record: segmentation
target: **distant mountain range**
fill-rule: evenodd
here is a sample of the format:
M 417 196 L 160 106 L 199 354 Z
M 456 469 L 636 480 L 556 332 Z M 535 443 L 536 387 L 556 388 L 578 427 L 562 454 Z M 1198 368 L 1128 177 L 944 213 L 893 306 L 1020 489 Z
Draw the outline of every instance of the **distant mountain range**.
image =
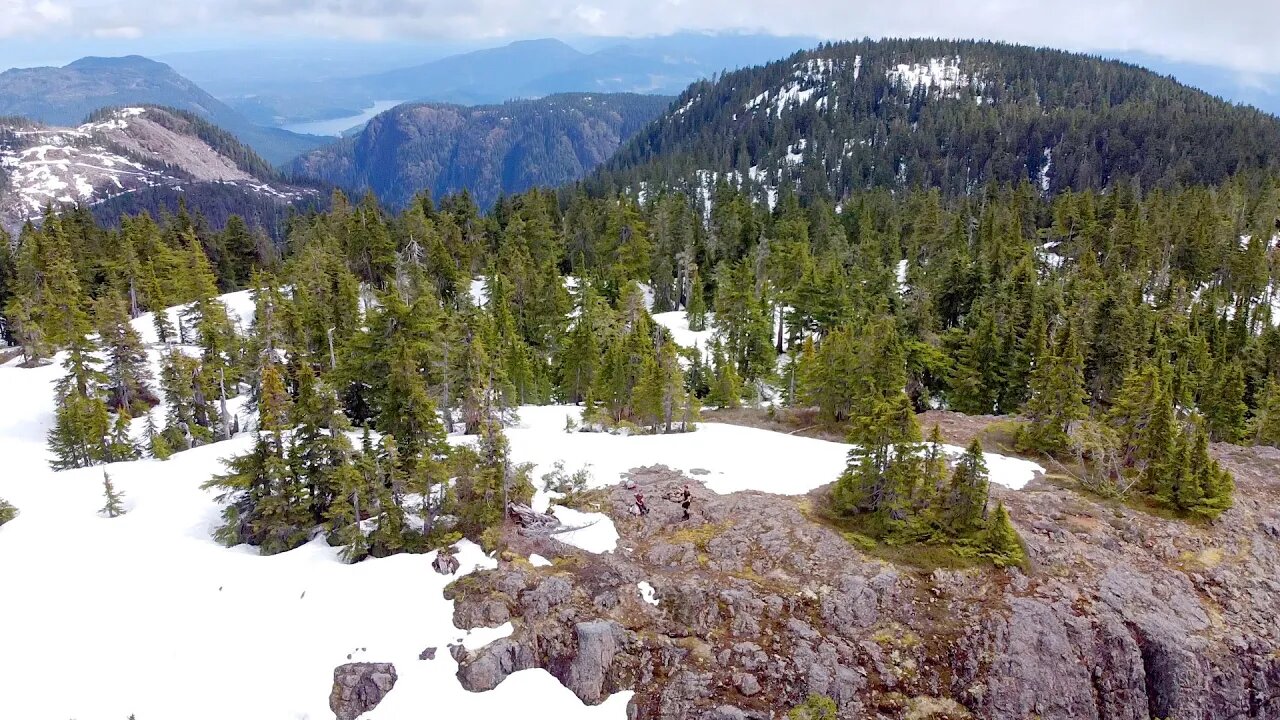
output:
M 592 39 L 589 44 L 594 48 L 585 52 L 557 39 L 525 40 L 498 47 L 457 54 L 406 67 L 362 74 L 354 63 L 349 77 L 329 77 L 309 83 L 293 81 L 282 83 L 253 82 L 236 91 L 229 79 L 218 77 L 219 96 L 252 121 L 262 124 L 280 125 L 357 114 L 353 111 L 380 100 L 445 102 L 468 105 L 487 104 L 567 92 L 677 94 L 694 81 L 722 71 L 763 63 L 818 44 L 814 38 L 737 35 L 684 34 L 642 39 Z
M 252 224 L 272 229 L 286 207 L 299 202 L 320 199 L 319 190 L 288 184 L 268 163 L 225 131 L 217 128 L 190 111 L 152 106 L 140 106 L 98 111 L 91 115 L 90 121 L 75 127 L 50 127 L 19 118 L 0 119 L 0 226 L 14 233 L 26 221 L 39 219 L 47 207 L 86 205 L 102 218 L 116 219 L 121 213 L 175 211 L 179 195 L 191 212 L 203 214 L 214 225 L 221 225 L 230 213 L 242 215 Z
M 1146 188 L 1215 183 L 1249 169 L 1280 169 L 1280 119 L 1253 109 L 1231 104 L 1131 64 L 1053 50 L 975 41 L 891 40 L 829 44 L 778 61 L 693 84 L 663 117 L 621 148 L 593 181 L 606 188 L 676 185 L 707 193 L 718 180 L 745 187 L 772 203 L 780 192 L 844 194 L 865 187 L 935 186 L 950 194 L 969 194 L 986 182 L 1028 182 L 1036 191 L 1049 193 L 1128 182 Z
M 167 65 L 138 56 L 113 58 L 86 57 L 60 68 L 50 67 L 13 69 L 0 73 L 0 115 L 19 116 L 53 125 L 66 126 L 80 124 L 91 113 L 101 108 L 131 105 L 160 105 L 190 112 L 234 134 L 273 164 L 280 164 L 325 142 L 325 138 L 298 135 L 281 129 L 257 126 L 189 80 L 175 72 Z
M 669 107 L 670 97 L 632 94 L 564 94 L 500 104 L 468 107 L 445 104 L 404 104 L 375 117 L 356 135 L 301 156 L 289 166 L 294 176 L 342 187 L 356 193 L 369 190 L 391 206 L 401 206 L 422 190 L 439 197 L 467 189 L 483 208 L 503 194 L 517 193 L 534 186 L 556 186 L 577 180 L 609 158 L 620 144 Z

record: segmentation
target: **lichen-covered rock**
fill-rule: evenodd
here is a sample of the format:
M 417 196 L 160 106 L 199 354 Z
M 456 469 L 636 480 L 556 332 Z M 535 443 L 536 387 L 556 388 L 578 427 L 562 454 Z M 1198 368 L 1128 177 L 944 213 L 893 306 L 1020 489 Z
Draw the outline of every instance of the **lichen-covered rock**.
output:
M 360 715 L 377 707 L 394 686 L 398 677 L 394 665 L 390 663 L 376 663 L 358 662 L 341 665 L 335 668 L 333 686 L 330 697 L 330 707 L 338 720 L 354 720 Z

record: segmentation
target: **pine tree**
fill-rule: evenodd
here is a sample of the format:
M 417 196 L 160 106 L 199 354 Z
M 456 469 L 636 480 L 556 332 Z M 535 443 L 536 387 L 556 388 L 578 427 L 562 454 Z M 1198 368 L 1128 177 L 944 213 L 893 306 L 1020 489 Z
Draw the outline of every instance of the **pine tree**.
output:
M 877 401 L 862 414 L 852 420 L 848 441 L 855 446 L 850 452 L 846 469 L 837 481 L 833 495 L 834 506 L 838 511 L 848 514 L 864 514 L 868 516 L 873 533 L 878 537 L 890 536 L 903 529 L 911 511 L 910 503 L 923 473 L 923 456 L 920 430 L 906 394 L 900 390 L 896 396 Z
M 691 331 L 698 332 L 705 331 L 707 324 L 707 309 L 705 293 L 699 271 L 695 266 L 689 278 L 689 294 L 686 309 L 686 315 L 688 326 Z
M 153 414 L 149 411 L 146 416 L 146 423 L 144 433 L 149 454 L 152 458 L 163 461 L 169 459 L 173 451 L 164 436 L 156 426 Z
M 1032 374 L 1032 395 L 1024 410 L 1028 422 L 1020 438 L 1021 444 L 1030 448 L 1053 454 L 1064 452 L 1070 444 L 1068 434 L 1071 424 L 1088 416 L 1084 391 L 1083 360 L 1071 323 L 1067 322 L 1058 331 L 1053 352 Z
M 1268 382 L 1260 397 L 1253 415 L 1250 427 L 1250 438 L 1253 444 L 1280 447 L 1280 384 L 1273 379 Z
M 108 473 L 104 470 L 103 475 L 103 486 L 104 490 L 105 504 L 99 512 L 110 518 L 115 518 L 125 513 L 123 502 L 123 493 L 118 492 L 115 488 Z
M 96 302 L 95 309 L 100 341 L 106 357 L 105 373 L 109 379 L 108 394 L 110 407 L 117 410 L 124 409 L 140 412 L 155 404 L 157 400 L 149 384 L 151 377 L 147 354 L 136 331 L 129 320 L 123 299 L 116 297 L 107 297 Z
M 63 365 L 68 373 L 55 386 L 56 408 L 54 426 L 48 434 L 49 449 L 55 457 L 50 466 L 55 470 L 85 467 L 108 460 L 108 437 L 111 422 L 103 392 L 105 376 L 98 368 L 98 361 L 94 358 L 92 345 L 83 337 L 71 345 Z
M 1248 407 L 1244 401 L 1245 391 L 1245 382 L 1243 369 L 1240 362 L 1227 362 L 1224 368 L 1220 362 L 1214 374 L 1217 379 L 1202 402 L 1204 413 L 1212 440 L 1220 442 L 1238 443 L 1244 438 L 1247 430 L 1246 418 Z
M 1012 524 L 1009 514 L 1003 503 L 998 503 L 995 511 L 991 516 L 986 535 L 986 548 L 985 553 L 999 566 L 1022 565 L 1026 560 L 1025 551 L 1018 535 Z
M 982 528 L 987 518 L 986 506 L 989 489 L 989 477 L 980 442 L 976 437 L 956 465 L 952 475 L 945 508 L 946 526 L 951 535 L 958 538 L 970 536 Z
M 115 416 L 107 443 L 104 459 L 105 462 L 123 462 L 139 459 L 141 454 L 130 433 L 131 417 L 127 407 L 121 409 Z

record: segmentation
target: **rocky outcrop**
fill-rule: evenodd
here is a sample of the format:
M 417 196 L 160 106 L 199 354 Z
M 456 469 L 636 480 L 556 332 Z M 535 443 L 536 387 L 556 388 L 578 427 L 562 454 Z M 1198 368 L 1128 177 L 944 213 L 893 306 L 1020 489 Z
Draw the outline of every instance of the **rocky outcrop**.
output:
M 432 562 L 433 569 L 438 573 L 442 575 L 451 575 L 457 572 L 459 568 L 459 562 L 455 555 L 442 550 L 438 552 L 436 557 Z
M 344 664 L 335 668 L 333 688 L 330 697 L 330 707 L 338 720 L 353 720 L 362 714 L 377 707 L 382 700 L 394 686 L 398 677 L 394 665 L 387 663 L 369 663 L 361 662 Z
M 808 513 L 818 499 L 696 491 L 694 523 L 680 523 L 678 506 L 655 502 L 651 516 L 639 519 L 625 512 L 632 493 L 618 489 L 609 498 L 621 536 L 618 553 L 592 556 L 545 538 L 511 537 L 513 558 L 535 552 L 561 559 L 546 568 L 513 561 L 471 577 L 455 598 L 455 623 L 465 628 L 510 617 L 516 633 L 476 652 L 459 649 L 459 677 L 470 690 L 490 689 L 512 672 L 528 667 L 544 667 L 587 703 L 597 703 L 618 690 L 633 688 L 632 719 L 770 718 L 816 692 L 836 700 L 840 718 L 987 718 L 998 720 L 1280 719 L 1280 534 L 1273 532 L 1280 503 L 1280 452 L 1220 446 L 1214 450 L 1237 479 L 1237 505 L 1212 526 L 1166 519 L 1038 480 L 1019 492 L 992 487 L 1023 535 L 1030 560 L 1029 568 L 929 567 L 899 551 L 888 559 L 865 554 Z M 631 479 L 656 498 L 690 480 L 663 467 L 633 471 Z M 662 602 L 646 604 L 635 586 L 650 582 Z

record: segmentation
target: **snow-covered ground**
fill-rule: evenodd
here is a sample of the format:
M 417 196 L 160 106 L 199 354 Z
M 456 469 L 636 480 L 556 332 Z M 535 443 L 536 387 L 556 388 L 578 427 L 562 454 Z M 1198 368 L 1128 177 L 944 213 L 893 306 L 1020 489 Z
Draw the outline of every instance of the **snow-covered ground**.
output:
M 597 487 L 616 484 L 625 473 L 636 467 L 660 464 L 689 473 L 712 490 L 722 494 L 752 490 L 784 495 L 801 495 L 835 480 L 845 467 L 851 445 L 735 425 L 710 422 L 700 424 L 696 432 L 683 434 L 624 436 L 601 433 L 564 432 L 566 415 L 580 422 L 581 408 L 572 406 L 522 406 L 519 426 L 507 430 L 515 460 L 536 463 L 535 478 L 553 469 L 557 460 L 563 461 L 568 472 L 587 466 Z M 988 453 L 985 457 L 993 482 L 1016 490 L 1023 487 L 1043 468 L 1030 461 Z M 943 445 L 951 456 L 961 455 L 963 448 Z
M 59 365 L 24 370 L 11 363 L 0 368 L 0 392 L 8 412 L 0 413 L 0 494 L 22 513 L 0 529 L 0 570 L 5 626 L 0 644 L 0 674 L 7 688 L 3 716 L 33 720 L 156 718 L 328 719 L 333 667 L 349 661 L 393 662 L 400 681 L 370 717 L 382 720 L 444 716 L 622 720 L 631 693 L 618 693 L 600 706 L 588 707 L 541 669 L 515 673 L 490 693 L 471 694 L 458 685 L 448 643 L 478 647 L 512 632 L 511 625 L 468 633 L 452 625 L 452 605 L 441 593 L 451 580 L 430 568 L 435 555 L 401 555 L 347 566 L 321 538 L 288 553 L 264 558 L 248 547 L 224 548 L 210 538 L 222 508 L 201 484 L 222 469 L 222 460 L 249 449 L 251 435 L 182 452 L 167 462 L 147 460 L 55 473 L 48 468 L 45 438 L 54 417 L 53 383 L 63 373 Z M 514 461 L 535 463 L 534 484 L 560 460 L 569 472 L 587 466 L 597 487 L 614 484 L 633 467 L 662 464 L 688 472 L 717 493 L 751 490 L 796 495 L 832 481 L 844 468 L 849 445 L 712 422 L 689 434 L 629 437 L 564 431 L 566 415 L 580 420 L 580 407 L 521 407 L 521 423 L 508 431 Z M 558 507 L 555 512 L 566 524 L 585 528 L 555 538 L 593 552 L 613 551 L 619 536 L 610 518 Z M 1040 468 L 1026 461 L 987 455 L 993 481 L 1016 489 Z M 111 520 L 100 515 L 104 469 L 124 496 L 127 514 Z M 494 564 L 474 544 L 461 544 L 461 574 Z M 246 325 L 253 317 L 247 292 L 224 297 L 233 315 Z M 540 510 L 555 502 L 555 495 L 539 491 L 534 504 Z M 149 315 L 134 322 L 154 342 Z M 419 660 L 421 651 L 436 647 L 435 660 Z M 641 586 L 645 601 L 657 600 Z
M 222 508 L 200 485 L 223 467 L 221 460 L 245 451 L 252 441 L 249 435 L 175 454 L 169 462 L 147 460 L 55 473 L 48 469 L 44 438 L 54 419 L 53 384 L 63 371 L 58 365 L 24 370 L 11 364 L 0 367 L 0 393 L 7 411 L 0 414 L 0 455 L 6 458 L 0 494 L 20 509 L 18 518 L 0 528 L 0 610 L 5 618 L 0 644 L 0 676 L 5 678 L 4 716 L 29 720 L 164 718 L 328 719 L 333 667 L 349 661 L 394 662 L 399 682 L 371 717 L 383 719 L 453 716 L 621 720 L 631 693 L 619 693 L 598 707 L 587 707 L 544 670 L 517 672 L 490 693 L 472 694 L 458 684 L 448 643 L 478 647 L 511 633 L 511 625 L 468 633 L 455 628 L 443 588 L 458 576 L 442 577 L 430 567 L 435 555 L 401 555 L 347 566 L 322 539 L 281 555 L 262 557 L 248 547 L 224 548 L 210 538 Z M 100 515 L 104 469 L 124 496 L 127 514 L 111 520 Z M 459 574 L 495 564 L 474 545 L 462 543 Z M 243 323 L 253 318 L 247 293 L 224 298 Z M 434 661 L 417 659 L 428 646 L 438 648 Z M 150 332 L 150 316 L 135 321 L 140 330 Z M 589 549 L 606 550 L 598 539 Z
M 674 342 L 682 348 L 697 348 L 703 352 L 704 357 L 707 357 L 707 352 L 714 333 L 711 327 L 713 320 L 712 314 L 708 313 L 706 330 L 698 331 L 690 330 L 686 312 L 682 310 L 655 314 L 653 320 L 670 331 Z

